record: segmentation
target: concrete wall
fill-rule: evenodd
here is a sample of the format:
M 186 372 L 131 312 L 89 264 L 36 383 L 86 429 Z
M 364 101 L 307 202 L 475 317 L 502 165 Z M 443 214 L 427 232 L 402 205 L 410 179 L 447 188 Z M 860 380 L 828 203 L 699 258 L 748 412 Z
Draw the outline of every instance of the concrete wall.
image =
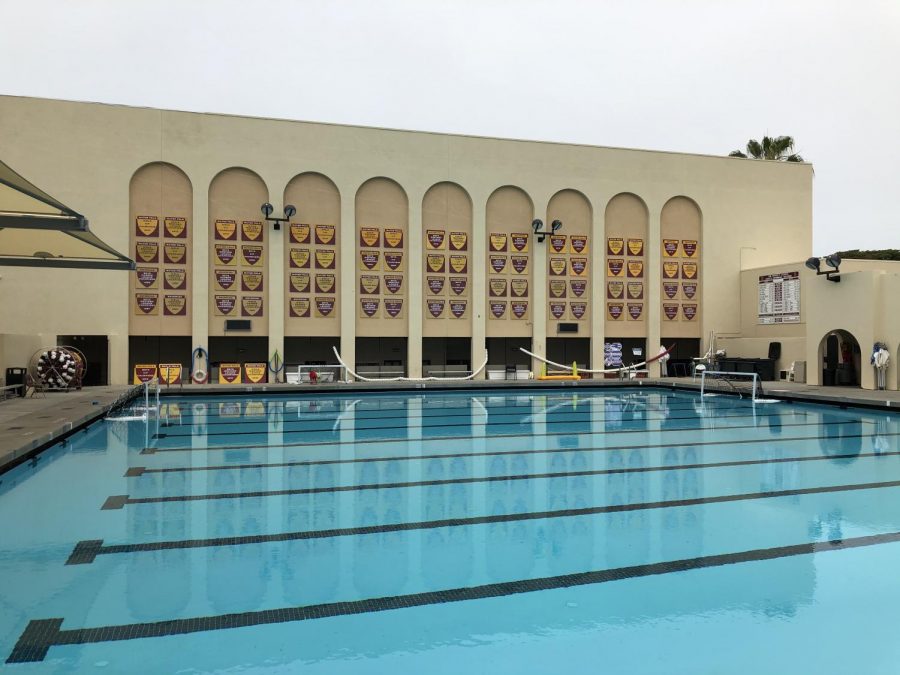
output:
M 137 170 L 151 162 L 165 162 L 182 171 L 192 185 L 191 296 L 195 301 L 190 314 L 192 344 L 205 345 L 219 323 L 199 301 L 214 295 L 209 272 L 213 214 L 210 184 L 224 170 L 238 166 L 259 176 L 263 191 L 281 213 L 279 201 L 294 177 L 307 171 L 322 174 L 336 187 L 340 199 L 338 247 L 341 261 L 338 273 L 341 351 L 353 363 L 358 310 L 357 292 L 358 190 L 371 178 L 384 177 L 396 182 L 408 197 L 406 245 L 407 265 L 406 326 L 390 333 L 410 335 L 408 359 L 412 375 L 419 369 L 424 316 L 423 199 L 430 187 L 445 181 L 456 183 L 472 198 L 470 303 L 473 364 L 482 361 L 487 319 L 487 198 L 503 185 L 516 185 L 529 197 L 537 217 L 549 217 L 550 198 L 562 190 L 578 190 L 591 208 L 589 276 L 592 307 L 583 329 L 591 335 L 592 365 L 602 363 L 605 320 L 600 308 L 606 282 L 605 218 L 609 201 L 620 193 L 635 194 L 646 206 L 648 216 L 644 273 L 644 333 L 652 352 L 661 337 L 661 213 L 668 200 L 682 195 L 697 205 L 701 222 L 701 291 L 698 335 L 738 329 L 740 322 L 740 267 L 803 259 L 810 254 L 812 227 L 812 166 L 671 153 L 447 135 L 0 96 L 0 134 L 4 161 L 48 192 L 90 217 L 91 229 L 113 247 L 133 254 L 129 186 Z M 114 384 L 127 381 L 127 349 L 135 280 L 127 273 L 5 268 L 0 283 L 0 334 L 104 334 L 110 337 L 110 373 Z M 267 233 L 267 331 L 270 350 L 283 347 L 283 334 L 302 334 L 298 323 L 286 318 L 286 236 L 284 231 Z M 547 328 L 547 247 L 531 242 L 532 295 L 528 327 L 536 353 L 544 353 Z M 257 204 L 246 204 L 246 217 L 260 218 Z

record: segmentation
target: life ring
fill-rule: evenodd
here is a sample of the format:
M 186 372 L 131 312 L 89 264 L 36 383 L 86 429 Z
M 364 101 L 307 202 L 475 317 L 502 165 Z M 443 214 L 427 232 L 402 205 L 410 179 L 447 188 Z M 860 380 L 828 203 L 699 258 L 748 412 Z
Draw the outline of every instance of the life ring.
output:
M 208 364 L 208 352 L 201 347 L 198 347 L 192 351 L 191 366 L 191 381 L 196 384 L 203 384 L 207 382 L 208 378 L 207 372 L 201 368 L 194 368 L 198 357 L 204 359 Z
M 191 377 L 193 382 L 196 384 L 201 384 L 206 383 L 207 379 L 207 373 L 202 369 L 198 369 L 193 372 Z
M 66 350 L 54 349 L 43 352 L 38 359 L 36 369 L 41 382 L 50 388 L 61 389 L 66 389 L 76 376 L 78 368 L 76 358 Z

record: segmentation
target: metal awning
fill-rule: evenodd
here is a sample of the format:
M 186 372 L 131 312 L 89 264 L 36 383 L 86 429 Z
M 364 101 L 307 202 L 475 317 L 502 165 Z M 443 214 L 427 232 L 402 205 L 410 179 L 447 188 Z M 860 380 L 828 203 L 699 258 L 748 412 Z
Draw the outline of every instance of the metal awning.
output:
M 87 218 L 58 201 L 28 181 L 0 160 L 0 265 L 57 268 L 113 269 L 132 270 L 135 266 L 134 261 L 110 247 L 89 230 Z

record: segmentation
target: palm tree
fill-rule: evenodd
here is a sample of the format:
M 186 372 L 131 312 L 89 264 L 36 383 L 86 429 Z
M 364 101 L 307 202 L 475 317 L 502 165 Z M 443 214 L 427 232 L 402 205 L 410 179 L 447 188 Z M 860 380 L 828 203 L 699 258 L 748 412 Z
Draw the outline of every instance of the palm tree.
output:
M 794 139 L 789 136 L 770 137 L 765 135 L 761 142 L 753 139 L 749 140 L 746 147 L 746 153 L 740 150 L 732 151 L 728 156 L 735 157 L 794 162 L 804 162 L 803 158 L 798 154 L 793 153 Z

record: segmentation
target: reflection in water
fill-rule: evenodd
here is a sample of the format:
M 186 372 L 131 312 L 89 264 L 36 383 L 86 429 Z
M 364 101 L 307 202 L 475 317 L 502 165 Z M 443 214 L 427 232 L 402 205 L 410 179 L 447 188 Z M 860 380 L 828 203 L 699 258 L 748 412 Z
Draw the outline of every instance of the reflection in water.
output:
M 822 414 L 822 424 L 818 426 L 819 442 L 820 449 L 824 455 L 834 457 L 834 462 L 848 464 L 854 462 L 862 451 L 863 433 L 863 425 L 860 420 L 848 421 L 846 416 L 831 414 L 826 412 Z M 837 457 L 841 455 L 853 455 L 849 457 Z

